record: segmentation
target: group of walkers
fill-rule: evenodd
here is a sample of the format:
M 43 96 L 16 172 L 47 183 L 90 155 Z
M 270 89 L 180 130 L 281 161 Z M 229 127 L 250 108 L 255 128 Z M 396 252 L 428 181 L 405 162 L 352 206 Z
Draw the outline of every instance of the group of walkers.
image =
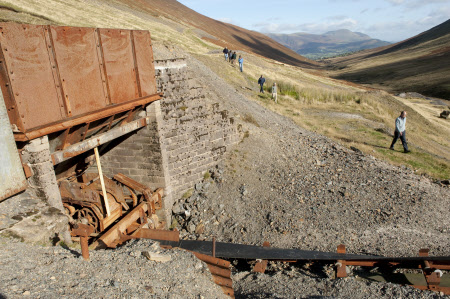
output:
M 398 139 L 400 139 L 402 143 L 405 153 L 409 153 L 408 145 L 406 139 L 406 111 L 402 111 L 400 115 L 395 122 L 395 128 L 394 137 L 389 150 L 394 150 L 394 146 Z M 237 55 L 235 51 L 229 50 L 226 46 L 223 51 L 225 59 L 225 61 L 229 62 L 232 64 L 234 64 Z M 274 82 L 271 89 L 272 93 L 272 98 L 277 104 L 277 84 Z M 263 75 L 258 79 L 258 83 L 260 86 L 260 92 L 264 94 L 264 85 L 266 80 Z M 239 63 L 240 71 L 243 72 L 243 59 L 240 55 L 238 61 Z
M 230 48 L 230 51 L 226 46 L 223 51 L 225 59 L 225 61 L 230 62 L 233 66 L 235 62 L 236 61 L 237 55 L 236 51 L 233 52 Z M 240 71 L 243 72 L 243 59 L 241 55 L 239 55 L 239 59 L 238 60 Z
M 234 65 L 237 55 L 235 50 L 234 52 L 226 47 L 223 50 L 225 61 L 229 62 L 233 65 Z M 272 90 L 272 98 L 277 104 L 277 87 L 276 83 L 273 83 Z M 262 74 L 258 81 L 258 83 L 260 86 L 260 92 L 264 93 L 264 89 L 263 87 L 265 83 L 265 79 Z M 239 55 L 239 59 L 238 60 L 240 71 L 243 72 L 243 59 L 241 55 Z
M 277 84 L 274 82 L 272 86 L 272 98 L 277 104 Z M 258 80 L 258 84 L 260 85 L 260 92 L 263 93 L 264 93 L 264 85 L 266 81 L 262 74 L 261 76 Z

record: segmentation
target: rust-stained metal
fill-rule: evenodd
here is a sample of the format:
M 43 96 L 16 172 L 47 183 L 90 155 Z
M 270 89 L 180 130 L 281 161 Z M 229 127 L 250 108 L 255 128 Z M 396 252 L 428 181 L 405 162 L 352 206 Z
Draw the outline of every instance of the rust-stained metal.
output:
M 347 276 L 346 267 L 347 263 L 343 260 L 338 260 L 336 264 L 337 268 L 336 275 L 337 278 L 343 278 Z M 340 254 L 346 254 L 346 249 L 345 245 L 341 244 L 337 247 L 337 253 Z
M 17 141 L 25 141 L 111 116 L 126 111 L 131 111 L 136 107 L 141 107 L 160 98 L 156 91 L 156 84 L 150 35 L 148 31 L 65 27 L 7 23 L 0 23 L 1 32 L 0 39 L 0 84 L 8 111 L 9 120 L 16 128 L 14 135 Z M 123 117 L 125 123 L 130 121 L 130 115 Z M 110 125 L 100 128 L 106 131 Z
M 101 185 L 98 180 L 94 180 L 88 184 L 74 182 L 60 181 L 59 186 L 63 203 L 66 209 L 66 213 L 73 218 L 75 222 L 80 223 L 85 222 L 94 227 L 94 233 L 99 233 L 105 230 L 109 225 L 122 216 L 122 209 L 123 193 L 122 189 L 111 180 L 106 177 L 103 177 L 108 195 L 108 202 L 111 209 L 111 213 L 108 217 L 102 199 L 103 195 Z M 89 174 L 89 177 L 91 177 L 96 174 Z
M 116 104 L 131 99 L 138 98 L 139 94 L 133 57 L 133 49 L 131 41 L 131 30 L 113 29 L 98 29 L 103 51 L 104 63 L 106 72 L 106 76 L 109 88 L 111 100 L 111 103 Z
M 107 231 L 97 240 L 95 242 L 93 246 L 95 248 L 103 248 L 107 247 L 114 248 L 120 241 L 122 237 L 125 233 L 127 228 L 135 222 L 140 218 L 141 209 L 147 212 L 147 206 L 146 202 L 142 202 L 131 211 L 122 219 L 111 228 Z
M 234 291 L 232 287 L 231 272 L 230 267 L 231 263 L 225 260 L 219 259 L 212 256 L 207 255 L 196 252 L 192 252 L 196 257 L 206 263 L 213 277 L 213 281 L 221 287 L 223 292 L 230 297 L 234 298 Z
M 97 55 L 97 46 L 95 38 L 96 30 L 92 28 L 66 27 L 50 27 L 51 33 L 51 38 L 53 42 L 55 55 L 59 72 L 63 98 L 66 100 L 71 108 L 72 115 L 79 115 L 101 109 L 109 103 L 105 100 L 105 96 L 102 84 L 99 62 Z
M 157 93 L 156 84 L 154 62 L 153 53 L 151 45 L 151 39 L 150 32 L 146 31 L 132 31 L 136 58 L 136 66 L 135 66 L 138 71 L 138 82 L 140 82 L 141 96 L 146 96 L 151 95 Z
M 147 199 L 141 202 L 124 216 L 124 217 L 111 228 L 104 233 L 94 244 L 94 248 L 98 248 L 109 247 L 114 248 L 118 244 L 128 239 L 135 238 L 127 235 L 127 229 L 131 226 L 135 225 L 136 223 L 143 224 L 146 219 L 144 221 L 143 217 L 152 216 L 151 211 L 147 208 L 153 206 L 148 204 L 148 200 L 152 201 L 155 198 L 160 198 L 163 194 L 163 189 L 158 189 Z M 144 235 L 150 233 L 147 231 L 143 231 L 142 234 Z M 129 181 L 121 177 L 125 181 Z
M 2 92 L 0 92 L 0 201 L 5 199 L 26 189 L 27 185 L 26 179 L 24 175 L 24 169 L 13 136 L 8 118 L 7 110 L 3 100 Z
M 53 123 L 46 126 L 38 127 L 26 132 L 14 132 L 14 136 L 17 141 L 26 141 L 30 140 L 46 135 L 56 132 L 65 130 L 73 127 L 80 124 L 92 122 L 100 119 L 132 109 L 137 106 L 140 106 L 148 104 L 161 98 L 160 93 L 155 95 L 149 96 L 128 102 L 106 107 L 99 111 L 77 117 L 75 117 L 58 122 Z
M 31 168 L 28 164 L 22 164 L 22 165 L 24 172 L 25 176 L 27 179 L 31 177 L 33 174 L 33 172 Z
M 53 67 L 49 59 L 48 47 L 46 43 L 46 30 L 47 26 L 40 26 L 24 24 L 8 23 L 1 23 L 0 26 L 2 33 L 0 37 L 1 51 L 4 57 L 4 62 L 0 66 L 0 72 L 7 74 L 1 77 L 9 81 L 1 81 L 1 85 L 9 84 L 9 95 L 6 104 L 9 109 L 13 107 L 16 108 L 8 111 L 11 123 L 16 125 L 21 132 L 50 123 L 60 121 L 65 117 L 65 112 L 64 103 L 59 100 L 52 70 Z
M 381 259 L 377 260 L 347 260 L 343 259 L 341 260 L 337 260 L 336 266 L 337 266 L 336 276 L 339 278 L 347 277 L 346 266 L 352 266 L 375 267 L 385 265 L 395 268 L 415 268 L 422 269 L 427 284 L 426 286 L 420 285 L 411 285 L 414 287 L 423 290 L 427 290 L 439 292 L 443 292 L 445 294 L 450 295 L 450 287 L 446 287 L 440 286 L 440 270 L 446 270 L 450 269 L 450 261 L 430 261 L 422 259 L 415 261 L 414 260 L 406 261 L 385 260 Z M 423 258 L 429 256 L 429 249 L 421 249 L 419 252 L 419 257 Z M 339 245 L 337 250 L 338 254 L 346 255 L 345 245 Z
M 114 176 L 114 179 L 118 181 L 126 186 L 131 188 L 143 194 L 148 204 L 149 215 L 154 214 L 158 210 L 162 208 L 162 199 L 163 189 L 158 189 L 152 193 L 151 189 L 144 185 L 120 173 Z
M 89 255 L 88 238 L 94 231 L 94 227 L 93 227 L 89 225 L 79 223 L 75 223 L 73 227 L 71 233 L 72 236 L 79 236 L 80 238 L 81 249 L 83 258 L 87 261 L 89 260 Z
M 268 264 L 268 260 L 257 260 L 253 268 L 253 272 L 264 273 L 265 273 Z M 270 247 L 270 243 L 266 241 L 263 243 L 263 247 Z
M 446 265 L 442 267 L 436 263 L 431 262 L 425 259 L 422 269 L 427 285 L 426 287 L 417 285 L 413 285 L 413 287 L 425 290 L 425 289 L 438 292 L 442 292 L 447 295 L 450 295 L 450 287 L 446 287 L 440 286 L 442 272 L 439 270 L 448 270 L 450 265 Z M 429 257 L 429 249 L 419 249 L 419 257 Z
M 179 232 L 177 231 L 160 230 L 156 229 L 150 229 L 142 228 L 137 230 L 132 235 L 133 238 L 140 238 L 151 239 L 160 240 L 173 241 L 177 242 L 180 240 L 179 237 Z

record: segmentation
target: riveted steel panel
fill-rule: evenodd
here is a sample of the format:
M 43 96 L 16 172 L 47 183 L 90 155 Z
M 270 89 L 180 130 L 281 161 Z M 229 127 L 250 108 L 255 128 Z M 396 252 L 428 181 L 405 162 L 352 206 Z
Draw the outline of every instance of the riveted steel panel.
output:
M 70 106 L 71 110 L 71 115 L 74 116 L 104 108 L 108 103 L 107 95 L 105 94 L 103 89 L 99 58 L 97 54 L 96 31 L 94 28 L 56 27 L 51 26 L 51 31 L 62 87 L 63 95 Z
M 130 30 L 104 29 L 99 29 L 107 77 L 111 100 L 111 103 L 119 103 L 129 101 L 140 97 L 137 84 L 134 60 L 133 55 L 133 47 L 131 41 Z
M 26 189 L 27 183 L 17 149 L 15 141 L 13 136 L 9 119 L 3 97 L 0 91 L 0 201 Z
M 28 25 L 9 23 L 0 23 L 0 85 L 13 129 L 15 140 L 24 141 L 69 128 L 73 126 L 111 116 L 125 106 L 133 108 L 145 99 L 152 102 L 154 96 L 159 97 L 156 93 L 156 81 L 154 77 L 153 61 L 150 36 L 149 32 L 114 29 L 105 29 Z
M 151 39 L 149 31 L 137 31 L 133 31 L 133 35 L 135 48 L 136 60 L 141 91 L 141 96 L 146 96 L 154 94 L 157 92 L 156 86 L 155 71 L 153 59 L 153 53 L 151 45 Z
M 58 99 L 57 92 L 48 53 L 45 35 L 47 34 L 48 27 L 40 26 L 10 23 L 1 23 L 1 30 L 0 41 L 5 62 L 7 74 L 11 85 L 10 91 L 18 110 L 16 113 L 23 123 L 16 122 L 16 125 L 23 131 L 57 121 L 62 120 L 65 115 L 63 103 Z M 2 82 L 3 85 L 9 82 Z

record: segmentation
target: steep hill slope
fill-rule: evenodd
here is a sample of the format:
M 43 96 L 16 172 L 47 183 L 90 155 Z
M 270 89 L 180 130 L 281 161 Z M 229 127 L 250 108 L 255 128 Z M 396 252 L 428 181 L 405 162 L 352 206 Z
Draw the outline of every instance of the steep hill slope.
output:
M 222 47 L 227 46 L 232 49 L 250 52 L 293 65 L 311 68 L 317 66 L 317 63 L 301 56 L 295 52 L 276 42 L 265 35 L 257 32 L 244 29 L 234 25 L 224 23 L 207 17 L 192 10 L 175 0 L 116 0 L 110 1 L 101 0 L 97 1 L 67 1 L 66 5 L 74 10 L 91 7 L 99 8 L 99 13 L 105 8 L 105 18 L 108 18 L 108 11 L 117 9 L 117 16 L 121 11 L 132 15 L 143 21 L 158 18 L 167 19 L 175 22 L 192 26 L 202 30 L 197 34 L 202 38 Z M 0 1 L 0 19 L 38 23 L 50 23 L 64 25 L 74 25 L 83 26 L 71 23 L 71 18 L 70 9 L 63 18 L 58 18 L 58 14 L 53 13 L 58 3 L 52 4 L 53 0 L 43 4 L 36 1 L 26 1 L 22 0 L 12 1 Z M 137 24 L 129 23 L 128 26 L 119 26 L 123 28 L 136 28 Z M 119 24 L 114 22 L 111 18 L 109 27 L 115 27 Z M 87 14 L 93 12 L 86 9 Z M 84 26 L 93 26 L 89 23 Z M 54 9 L 45 9 L 51 7 Z M 91 20 L 86 22 L 95 22 Z
M 385 89 L 392 92 L 413 91 L 450 100 L 450 86 L 449 82 L 450 76 L 450 37 L 450 20 L 437 26 L 410 39 L 388 46 L 361 52 L 350 56 L 332 59 L 328 59 L 330 73 L 332 77 L 369 85 L 373 87 Z
M 304 33 L 282 34 L 278 34 L 268 33 L 267 35 L 276 41 L 286 46 L 304 56 L 311 59 L 315 59 L 334 56 L 346 53 L 389 45 L 390 43 L 376 39 L 362 33 L 349 31 L 351 30 L 342 29 L 341 30 L 331 31 L 320 35 Z

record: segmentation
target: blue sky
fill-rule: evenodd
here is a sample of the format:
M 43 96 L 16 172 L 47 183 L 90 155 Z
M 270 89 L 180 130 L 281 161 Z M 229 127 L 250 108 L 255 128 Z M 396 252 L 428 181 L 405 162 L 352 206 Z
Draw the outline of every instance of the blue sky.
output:
M 346 29 L 367 34 L 372 37 L 391 42 L 403 40 L 418 34 L 444 22 L 450 18 L 450 0 L 316 0 L 303 0 L 299 1 L 291 0 L 249 0 L 245 1 L 215 0 L 178 0 L 179 2 L 200 13 L 217 20 L 237 25 L 244 28 L 261 32 L 284 33 L 304 32 L 318 34 L 339 29 Z

